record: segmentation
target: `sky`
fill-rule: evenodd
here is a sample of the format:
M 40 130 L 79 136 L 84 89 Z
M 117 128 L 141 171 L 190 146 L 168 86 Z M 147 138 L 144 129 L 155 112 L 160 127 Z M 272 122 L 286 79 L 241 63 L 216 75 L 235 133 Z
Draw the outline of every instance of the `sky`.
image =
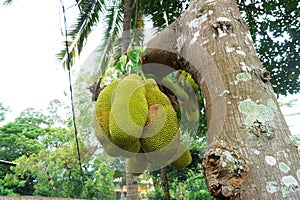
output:
M 61 32 L 61 26 L 64 26 L 63 21 L 63 16 L 59 0 L 50 0 L 46 1 L 36 0 L 28 0 L 24 1 L 16 0 L 9 6 L 5 7 L 0 4 L 0 25 L 1 29 L 0 34 L 1 41 L 0 46 L 0 101 L 5 106 L 9 106 L 11 110 L 6 116 L 6 122 L 14 119 L 20 112 L 29 107 L 33 107 L 39 109 L 45 109 L 50 101 L 54 99 L 59 99 L 68 103 L 69 97 L 64 95 L 69 92 L 68 74 L 57 59 L 56 55 L 63 47 L 64 37 Z M 67 18 L 70 25 L 77 13 L 75 6 L 66 10 Z M 74 0 L 69 0 L 65 1 L 65 8 L 67 8 L 77 2 Z
M 69 97 L 64 95 L 64 93 L 69 93 L 68 79 L 68 75 L 56 58 L 56 54 L 62 49 L 64 37 L 61 32 L 61 26 L 63 26 L 63 17 L 59 0 L 50 0 L 46 1 L 36 0 L 15 0 L 11 6 L 5 7 L 0 5 L 0 25 L 1 29 L 0 34 L 1 41 L 0 46 L 0 100 L 5 106 L 9 106 L 12 110 L 6 116 L 8 121 L 13 120 L 22 111 L 27 108 L 32 107 L 39 109 L 45 109 L 50 101 L 54 99 L 59 99 L 69 104 Z M 286 116 L 286 120 L 293 134 L 300 133 L 300 125 L 299 121 L 300 115 L 296 116 Z M 95 41 L 96 36 L 99 40 L 99 33 L 94 33 L 91 38 L 86 47 L 81 60 L 84 60 L 88 55 L 98 45 Z M 281 107 L 285 116 L 296 112 L 300 112 L 300 101 L 298 101 L 294 107 L 290 108 L 286 107 Z M 69 26 L 77 13 L 75 6 L 66 11 Z M 286 102 L 292 99 L 300 99 L 300 92 L 296 95 L 289 95 L 288 98 L 280 98 L 280 102 Z M 65 0 L 66 8 L 74 4 L 76 0 Z

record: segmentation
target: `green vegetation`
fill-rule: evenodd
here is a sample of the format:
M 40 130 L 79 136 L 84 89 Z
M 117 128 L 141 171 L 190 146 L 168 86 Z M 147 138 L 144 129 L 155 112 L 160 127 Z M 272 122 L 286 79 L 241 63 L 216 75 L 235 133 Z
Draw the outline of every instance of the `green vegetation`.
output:
M 0 195 L 37 195 L 71 197 L 85 198 L 86 194 L 80 187 L 80 172 L 74 147 L 74 138 L 69 124 L 70 120 L 63 120 L 55 115 L 57 109 L 52 106 L 53 110 L 46 116 L 32 109 L 28 109 L 15 120 L 0 127 L 0 154 L 2 159 L 19 163 L 17 167 L 9 167 L 0 166 Z M 296 93 L 300 90 L 299 77 L 299 27 L 299 9 L 298 0 L 280 1 L 271 0 L 267 1 L 243 1 L 237 1 L 246 21 L 249 25 L 256 47 L 264 66 L 271 72 L 271 83 L 278 94 Z M 121 1 L 113 1 L 114 5 L 108 5 L 107 1 L 79 1 L 78 5 L 80 12 L 77 22 L 68 36 L 74 40 L 70 44 L 72 64 L 75 60 L 76 52 L 80 53 L 89 34 L 95 24 L 99 23 L 99 13 L 107 10 L 105 19 L 106 28 L 103 41 L 109 41 L 102 45 L 103 55 L 99 62 L 102 70 L 98 72 L 103 74 L 112 55 L 120 50 L 116 44 L 122 21 L 123 9 Z M 188 145 L 193 159 L 191 164 L 185 170 L 168 166 L 168 178 L 170 185 L 171 199 L 211 199 L 204 183 L 202 169 L 197 163 L 201 163 L 201 153 L 206 146 L 198 140 L 206 134 L 206 127 L 203 100 L 199 97 L 198 101 L 200 112 L 194 114 L 192 107 L 187 107 L 186 117 L 189 121 L 196 122 L 199 117 L 199 130 L 191 130 L 183 121 L 181 131 L 194 136 L 194 140 Z M 124 165 L 124 161 L 118 158 L 111 160 L 102 155 L 94 160 L 91 155 L 92 149 L 81 142 L 81 152 L 84 156 L 83 160 L 86 188 L 90 198 L 99 199 L 114 199 L 112 179 L 121 177 L 124 185 L 124 173 L 119 168 Z M 160 30 L 170 24 L 185 10 L 188 0 L 145 1 L 143 0 L 135 4 L 132 23 L 137 27 L 138 15 L 150 18 L 156 28 Z M 81 133 L 91 133 L 91 129 L 88 109 L 90 96 L 87 100 L 78 95 L 80 99 L 78 103 L 82 106 L 80 112 L 82 117 L 78 119 L 83 127 Z M 147 176 L 153 179 L 155 191 L 146 195 L 150 199 L 163 199 L 163 192 L 160 173 L 156 171 Z M 117 64 L 117 69 L 126 74 L 128 70 L 127 60 L 137 58 L 137 53 L 133 53 L 122 57 Z M 9 110 L 0 104 L 0 122 L 5 119 L 5 113 Z M 138 73 L 142 64 L 135 61 L 136 65 L 131 67 Z M 62 60 L 66 57 L 65 48 L 59 55 Z M 98 75 L 94 75 L 89 81 L 93 82 Z M 4 0 L 5 4 L 10 4 L 13 0 Z M 99 131 L 98 140 L 104 132 Z M 105 152 L 109 152 L 104 145 Z M 82 86 L 83 81 L 78 79 Z M 299 136 L 294 140 L 299 141 Z M 103 9 L 106 5 L 108 9 Z
M 84 180 L 86 191 L 80 186 L 81 182 L 81 174 L 79 166 L 73 129 L 69 127 L 69 120 L 65 120 L 56 115 L 55 112 L 50 112 L 46 115 L 34 109 L 30 108 L 21 113 L 13 122 L 9 122 L 0 128 L 0 154 L 2 160 L 12 161 L 18 165 L 14 167 L 9 167 L 4 165 L 0 165 L 0 195 L 8 195 L 12 196 L 27 195 L 31 195 L 57 197 L 82 198 L 97 199 L 115 199 L 114 184 L 112 181 L 114 177 L 114 171 L 109 164 L 93 158 L 94 148 L 83 143 L 83 138 L 79 138 L 80 144 L 80 149 L 84 171 Z M 49 103 L 48 111 L 52 111 L 56 109 L 62 109 L 63 105 L 57 99 Z M 56 122 L 63 122 L 59 124 Z

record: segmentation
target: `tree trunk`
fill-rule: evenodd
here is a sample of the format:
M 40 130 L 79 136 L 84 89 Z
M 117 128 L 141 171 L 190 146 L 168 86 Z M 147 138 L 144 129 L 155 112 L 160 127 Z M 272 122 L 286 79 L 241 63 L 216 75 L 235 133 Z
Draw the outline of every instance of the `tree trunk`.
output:
M 137 177 L 132 175 L 131 173 L 127 172 L 127 158 L 126 160 L 126 180 L 127 196 L 126 195 L 127 199 L 128 200 L 137 200 L 138 198 L 138 182 Z
M 166 200 L 170 200 L 169 185 L 168 186 L 167 172 L 167 168 L 165 167 L 164 166 L 161 170 L 161 175 L 162 183 L 164 191 L 164 199 Z
M 132 10 L 133 9 L 131 5 L 131 0 L 124 0 L 124 11 L 123 24 L 122 41 L 122 54 L 126 53 L 131 41 L 131 37 L 130 32 L 131 28 Z
M 259 200 L 266 199 L 300 199 L 299 183 L 300 179 L 300 161 L 297 149 L 290 138 L 290 133 L 279 107 L 269 81 L 271 75 L 263 67 L 255 51 L 248 27 L 241 17 L 235 0 L 206 0 L 200 1 L 192 0 L 189 7 L 181 17 L 147 44 L 147 54 L 145 66 L 152 66 L 151 73 L 162 76 L 162 66 L 167 65 L 175 69 L 183 69 L 190 72 L 200 86 L 205 99 L 208 130 L 209 146 L 203 160 L 207 185 L 212 195 L 219 199 L 255 199 Z
M 126 53 L 131 41 L 131 37 L 130 32 L 131 27 L 132 9 L 131 1 L 129 0 L 124 0 L 124 14 L 123 23 L 122 42 L 122 55 Z M 133 175 L 127 171 L 127 161 L 126 163 L 126 181 L 127 195 L 127 199 L 130 200 L 137 200 L 138 198 L 138 182 L 137 177 Z

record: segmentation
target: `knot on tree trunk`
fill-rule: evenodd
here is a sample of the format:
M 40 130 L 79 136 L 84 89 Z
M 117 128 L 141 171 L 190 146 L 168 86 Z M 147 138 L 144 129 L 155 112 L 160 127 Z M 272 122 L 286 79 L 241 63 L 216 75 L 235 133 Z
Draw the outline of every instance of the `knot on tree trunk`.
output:
M 206 183 L 213 196 L 219 199 L 239 199 L 240 193 L 240 189 L 242 184 L 246 179 L 248 171 L 248 167 L 245 160 L 241 156 L 238 151 L 233 148 L 227 144 L 223 141 L 217 141 L 214 146 L 205 153 L 202 164 L 203 164 L 205 177 L 206 177 Z

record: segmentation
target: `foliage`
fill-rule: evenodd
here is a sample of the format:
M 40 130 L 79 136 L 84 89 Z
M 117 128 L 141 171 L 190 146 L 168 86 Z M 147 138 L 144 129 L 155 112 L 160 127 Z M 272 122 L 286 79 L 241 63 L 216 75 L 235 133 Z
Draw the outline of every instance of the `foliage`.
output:
M 207 143 L 205 139 L 200 140 L 195 139 L 190 142 L 189 147 L 191 154 L 193 159 L 191 164 L 187 168 L 183 169 L 177 169 L 168 165 L 167 169 L 168 173 L 167 176 L 169 184 L 170 189 L 170 193 L 171 199 L 182 199 L 186 200 L 199 199 L 207 200 L 212 199 L 205 184 L 203 170 L 200 163 L 202 162 L 202 156 L 206 148 Z M 150 177 L 153 179 L 155 190 L 147 194 L 147 198 L 154 200 L 163 199 L 164 195 L 163 189 L 161 181 L 161 176 L 160 171 L 154 171 L 150 173 Z
M 41 128 L 26 124 L 19 124 L 15 122 L 11 122 L 1 127 L 0 128 L 0 153 L 1 157 L 5 160 L 12 161 L 23 155 L 29 156 L 30 155 L 39 152 L 39 151 L 42 147 L 42 146 L 38 141 L 38 137 L 43 131 Z
M 42 112 L 37 110 L 33 108 L 28 108 L 26 109 L 20 113 L 20 114 L 15 120 L 16 124 L 25 125 L 31 125 L 35 127 L 46 126 L 50 125 L 49 124 L 49 123 L 46 118 L 47 118 Z
M 81 184 L 82 177 L 78 161 L 77 151 L 73 131 L 65 125 L 65 121 L 55 114 L 57 110 L 62 110 L 62 103 L 56 100 L 50 102 L 48 111 L 50 113 L 45 115 L 40 112 L 33 109 L 26 109 L 14 122 L 10 122 L 0 128 L 0 149 L 1 159 L 13 161 L 19 165 L 10 168 L 3 165 L 0 166 L 0 195 L 33 195 L 57 197 L 83 198 L 96 199 L 115 199 L 113 179 L 114 174 L 114 170 L 104 162 L 94 159 L 92 155 L 95 149 L 84 144 L 79 137 L 79 142 L 82 163 L 84 171 L 84 180 L 87 194 Z
M 94 171 L 90 174 L 92 175 L 86 182 L 86 186 L 88 190 L 88 194 L 93 198 L 91 199 L 100 200 L 113 200 L 117 197 L 115 197 L 114 188 L 113 178 L 114 174 L 114 170 L 109 167 L 106 163 L 96 159 L 93 165 Z
M 127 52 L 127 55 L 122 55 L 116 63 L 115 66 L 116 69 L 119 70 L 125 75 L 127 74 L 132 70 L 137 74 L 141 73 L 142 65 L 142 59 L 144 58 L 145 54 L 145 49 L 134 46 Z
M 69 64 L 71 65 L 75 64 L 75 61 L 81 52 L 84 45 L 88 36 L 92 30 L 92 27 L 99 22 L 99 15 L 104 9 L 105 11 L 105 1 L 103 0 L 91 1 L 87 1 L 83 0 L 78 2 L 77 5 L 80 13 L 75 24 L 74 24 L 72 29 L 68 32 L 67 39 L 67 43 L 69 48 L 70 62 Z M 63 61 L 63 64 L 66 70 L 68 68 L 67 57 L 67 52 L 65 47 L 57 56 Z
M 252 37 L 255 43 L 257 51 L 264 67 L 270 71 L 272 79 L 270 80 L 276 93 L 285 95 L 288 93 L 293 94 L 300 91 L 300 86 L 299 82 L 300 70 L 299 50 L 300 46 L 300 16 L 299 7 L 300 5 L 298 0 L 291 0 L 287 1 L 283 0 L 277 0 L 261 1 L 263 0 L 247 1 L 237 0 L 239 6 L 243 14 L 250 29 Z
M 299 62 L 299 39 L 300 16 L 298 0 L 284 1 L 286 0 L 274 0 L 266 1 L 258 0 L 246 1 L 236 0 L 244 18 L 249 26 L 256 48 L 264 67 L 270 71 L 272 79 L 270 80 L 276 93 L 286 95 L 288 92 L 292 94 L 300 91 L 299 77 L 300 73 Z M 161 30 L 176 20 L 187 7 L 189 0 L 179 0 L 173 1 L 169 0 L 163 1 L 147 1 L 141 0 L 134 4 L 132 20 L 132 28 L 136 27 L 138 15 L 145 17 L 150 17 L 152 24 L 157 30 Z M 101 5 L 104 9 L 107 5 L 107 13 L 105 16 L 105 27 L 104 42 L 101 48 L 103 55 L 100 62 L 101 70 L 108 66 L 109 57 L 115 54 L 117 48 L 118 56 L 120 55 L 120 43 L 117 38 L 121 30 L 122 17 L 123 13 L 122 1 L 117 0 L 111 1 L 103 1 Z M 82 29 L 77 28 L 73 30 L 73 34 L 82 35 L 82 40 L 84 40 L 90 32 L 92 26 L 98 21 L 93 19 L 94 23 L 90 23 Z M 86 4 L 81 4 L 82 8 L 88 9 L 92 5 Z M 79 19 L 82 19 L 87 15 L 83 12 L 79 15 Z M 98 12 L 103 11 L 103 9 L 93 10 Z M 109 2 L 113 5 L 108 6 Z
M 48 103 L 47 110 L 48 113 L 46 117 L 48 122 L 49 126 L 53 127 L 56 126 L 62 126 L 71 127 L 72 122 L 71 119 L 70 107 L 65 105 L 64 103 L 57 99 L 53 99 Z
M 8 107 L 4 107 L 2 103 L 0 101 L 0 122 L 4 121 L 5 119 L 5 115 L 7 111 L 8 113 L 9 109 Z
M 162 1 L 158 0 L 149 1 L 145 0 L 141 0 L 141 5 L 142 5 L 141 9 L 146 16 L 150 16 L 153 23 L 153 26 L 159 30 L 161 30 L 176 20 L 185 9 L 187 8 L 189 0 L 166 0 Z
M 28 187 L 25 188 L 26 185 L 33 185 L 31 195 L 58 197 L 82 198 L 86 198 L 84 191 L 80 186 L 81 182 L 81 175 L 78 163 L 75 145 L 75 143 L 68 142 L 61 147 L 54 150 L 56 151 L 42 150 L 37 154 L 33 154 L 29 157 L 23 156 L 15 161 L 21 164 L 11 169 L 13 173 L 6 175 L 5 179 L 10 188 L 13 188 L 14 192 L 24 195 L 24 191 L 28 191 Z M 83 161 L 85 169 L 90 169 L 85 171 L 85 184 L 89 197 L 96 199 L 114 199 L 114 185 L 112 181 L 114 171 L 105 164 L 99 161 L 95 161 L 92 165 L 88 163 L 91 157 L 83 147 L 81 154 L 84 155 Z M 84 146 L 82 142 L 80 146 Z

